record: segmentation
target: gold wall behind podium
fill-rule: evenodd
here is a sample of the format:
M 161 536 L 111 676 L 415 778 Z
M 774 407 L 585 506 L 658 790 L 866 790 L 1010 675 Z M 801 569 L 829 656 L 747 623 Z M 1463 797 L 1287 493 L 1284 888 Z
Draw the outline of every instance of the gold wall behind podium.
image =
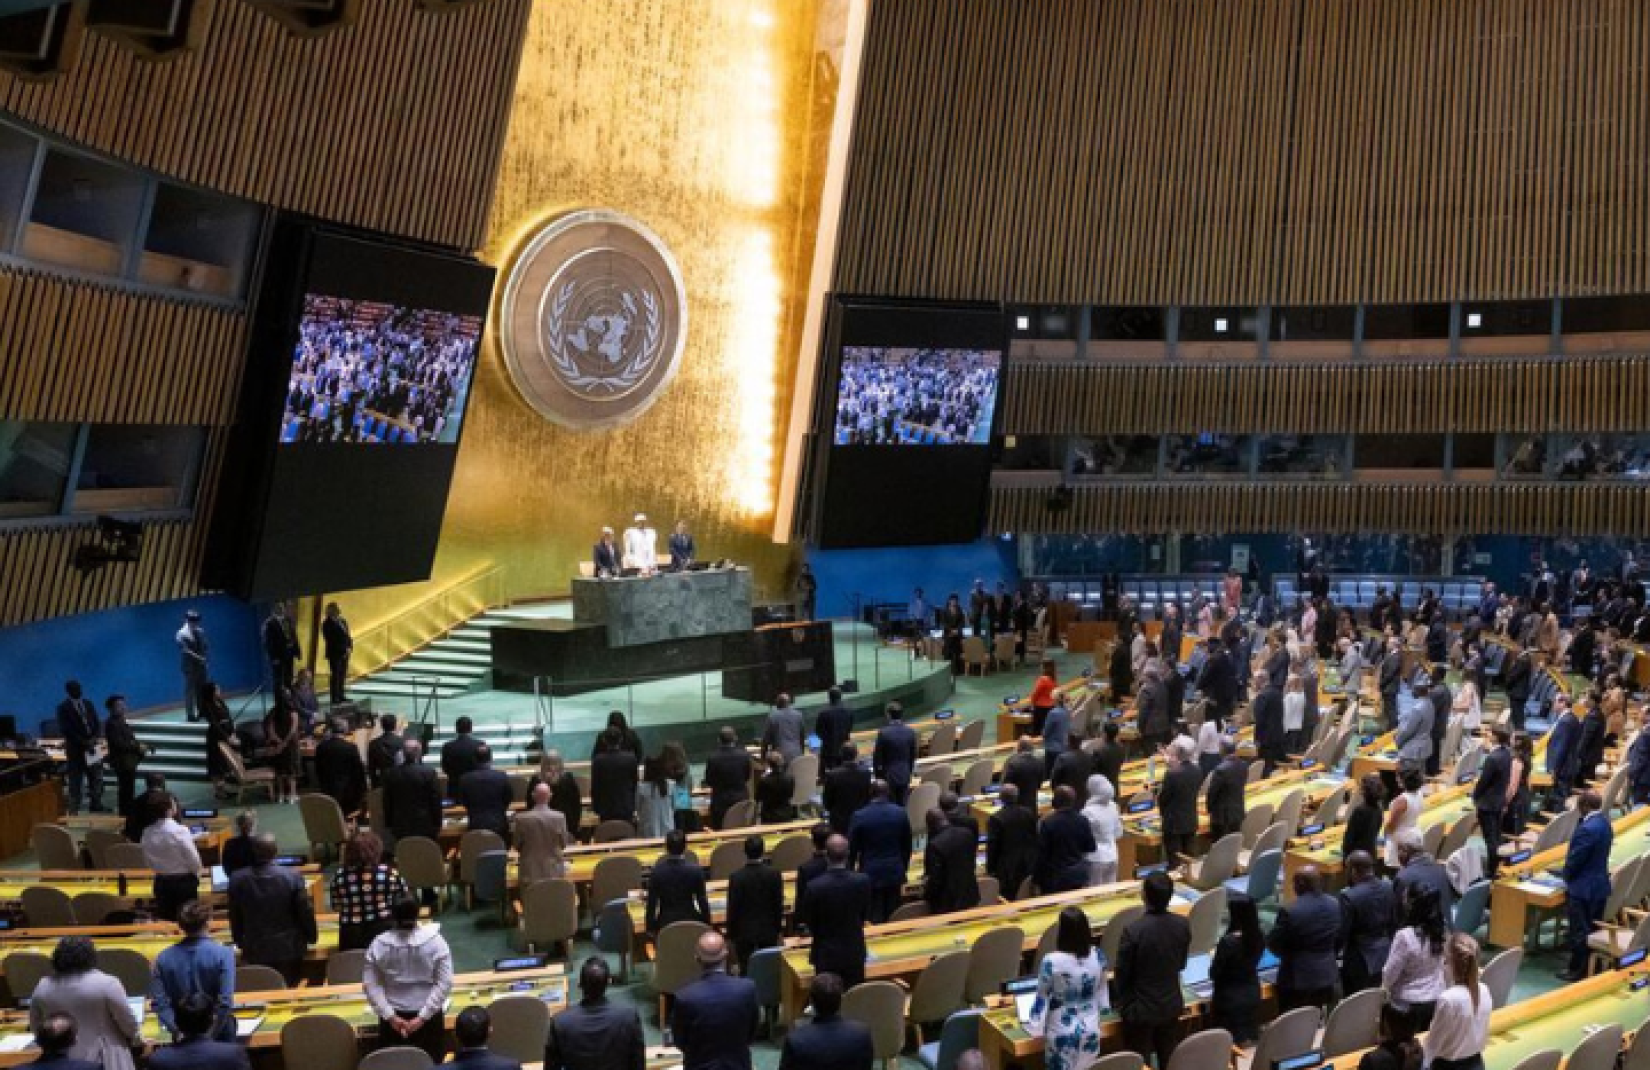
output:
M 513 599 L 563 593 L 605 522 L 620 531 L 636 509 L 649 513 L 663 540 L 677 517 L 691 521 L 702 557 L 733 557 L 755 566 L 758 596 L 788 591 L 794 551 L 770 541 L 782 413 L 787 412 L 836 85 L 836 61 L 820 28 L 842 8 L 824 0 L 538 0 L 527 33 L 484 258 L 507 272 L 512 257 L 538 223 L 569 208 L 606 207 L 628 214 L 658 233 L 680 262 L 688 295 L 688 337 L 679 374 L 652 408 L 630 425 L 607 431 L 573 431 L 545 422 L 515 392 L 491 331 L 474 389 L 432 582 L 351 594 L 340 600 L 360 632 L 481 568 L 503 565 L 505 590 Z

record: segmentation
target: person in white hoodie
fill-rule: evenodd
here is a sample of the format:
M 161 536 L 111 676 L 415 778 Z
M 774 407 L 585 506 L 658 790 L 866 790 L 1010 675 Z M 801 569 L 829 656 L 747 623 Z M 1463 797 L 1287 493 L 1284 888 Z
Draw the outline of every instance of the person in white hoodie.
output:
M 419 926 L 419 903 L 410 897 L 399 900 L 393 909 L 394 929 L 377 936 L 367 950 L 362 979 L 365 995 L 380 1020 L 379 1047 L 411 1045 L 424 1049 L 438 1064 L 445 1056 L 445 1006 L 452 991 L 453 969 L 451 952 L 437 925 Z
M 1081 813 L 1091 827 L 1096 848 L 1088 857 L 1089 886 L 1115 883 L 1118 879 L 1118 856 L 1116 843 L 1122 832 L 1119 812 L 1114 800 L 1114 791 L 1110 781 L 1103 775 L 1093 775 L 1087 781 L 1088 799 Z

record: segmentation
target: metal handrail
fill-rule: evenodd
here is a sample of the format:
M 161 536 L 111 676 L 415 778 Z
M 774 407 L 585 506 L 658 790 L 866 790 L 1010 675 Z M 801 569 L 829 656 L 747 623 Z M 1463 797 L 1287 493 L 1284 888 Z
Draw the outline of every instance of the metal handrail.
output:
M 486 611 L 508 604 L 503 582 L 504 565 L 495 565 L 457 581 L 423 598 L 386 620 L 358 632 L 354 637 L 355 661 L 351 675 L 366 675 L 386 667 L 444 635 L 458 625 Z

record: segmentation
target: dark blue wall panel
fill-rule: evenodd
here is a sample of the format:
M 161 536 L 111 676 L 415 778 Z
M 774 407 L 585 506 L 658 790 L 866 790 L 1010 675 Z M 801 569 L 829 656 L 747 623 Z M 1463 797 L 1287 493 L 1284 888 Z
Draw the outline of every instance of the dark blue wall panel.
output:
M 63 698 L 62 684 L 69 678 L 78 679 L 99 706 L 109 693 L 123 693 L 134 710 L 182 705 L 182 681 L 179 656 L 174 639 L 187 607 L 200 609 L 211 646 L 212 677 L 230 692 L 251 690 L 263 679 L 263 668 L 258 643 L 258 618 L 251 606 L 231 598 L 219 596 L 117 609 L 0 630 L 0 713 L 15 714 L 20 728 L 33 732 Z
M 965 601 L 975 579 L 983 580 L 992 591 L 999 580 L 1013 586 L 1020 580 L 1014 540 L 990 539 L 967 544 L 929 547 L 823 550 L 811 547 L 806 555 L 818 581 L 817 616 L 843 617 L 852 615 L 856 593 L 864 604 L 875 602 L 907 603 L 915 587 L 921 587 L 931 605 L 940 606 L 948 595 L 956 592 Z

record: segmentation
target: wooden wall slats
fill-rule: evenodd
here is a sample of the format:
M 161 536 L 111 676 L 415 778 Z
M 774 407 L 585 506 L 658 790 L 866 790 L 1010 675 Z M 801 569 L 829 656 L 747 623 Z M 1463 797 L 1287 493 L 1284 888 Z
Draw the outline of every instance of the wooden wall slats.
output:
M 1650 291 L 1650 175 L 1645 158 L 1650 94 L 1650 6 L 1625 0 L 1389 0 L 1121 0 L 1095 5 L 1043 0 L 880 0 L 872 8 L 834 287 L 838 292 L 1055 304 L 1333 304 L 1498 299 Z
M 414 0 L 369 0 L 354 25 L 317 39 L 293 36 L 240 0 L 196 0 L 194 17 L 204 22 L 201 48 L 164 63 L 147 62 L 98 35 L 90 35 L 78 65 L 64 76 L 35 83 L 0 74 L 0 109 L 67 139 L 186 182 L 323 218 L 469 250 L 484 244 L 496 171 L 531 0 L 490 0 L 445 13 L 424 12 Z
M 1156 535 L 1166 533 L 1293 533 L 1303 529 L 1338 534 L 1394 533 L 1436 535 L 1640 535 L 1650 517 L 1650 497 L 1632 486 L 1599 484 L 1493 487 L 1454 484 L 1398 485 L 1165 484 L 1155 483 L 1077 487 L 1068 510 L 1050 511 L 1047 488 L 993 488 L 988 523 L 992 533 L 1078 534 L 1089 533 Z
M 1650 354 L 1535 361 L 1508 360 L 1248 366 L 1181 364 L 1149 366 L 1011 362 L 1005 375 L 1003 429 L 1006 434 L 1161 434 L 1205 431 L 1237 434 L 1513 432 L 1638 433 L 1650 425 Z

